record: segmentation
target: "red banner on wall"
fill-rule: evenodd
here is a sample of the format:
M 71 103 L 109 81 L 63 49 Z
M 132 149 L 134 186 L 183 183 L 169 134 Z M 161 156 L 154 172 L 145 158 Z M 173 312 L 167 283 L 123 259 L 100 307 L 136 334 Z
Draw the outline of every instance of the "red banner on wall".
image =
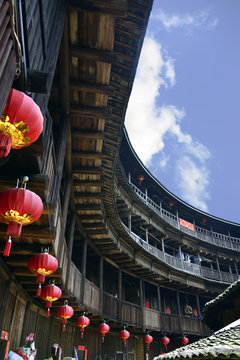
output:
M 194 224 L 191 223 L 187 221 L 180 218 L 179 217 L 179 222 L 180 226 L 182 226 L 192 231 L 196 231 L 195 230 Z

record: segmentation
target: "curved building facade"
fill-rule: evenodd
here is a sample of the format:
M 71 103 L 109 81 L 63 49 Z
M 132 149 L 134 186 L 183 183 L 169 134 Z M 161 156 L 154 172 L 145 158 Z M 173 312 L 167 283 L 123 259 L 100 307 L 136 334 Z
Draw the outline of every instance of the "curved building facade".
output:
M 23 228 L 21 236 L 13 238 L 10 256 L 0 258 L 0 297 L 2 341 L 0 347 L 1 356 L 9 349 L 13 351 L 24 345 L 28 335 L 33 332 L 39 360 L 49 357 L 54 343 L 62 348 L 62 356 L 73 356 L 73 348 L 79 349 L 79 356 L 87 355 L 86 359 L 142 360 L 153 357 L 166 350 L 161 341 L 165 334 L 169 339 L 168 350 L 180 346 L 184 334 L 191 342 L 212 333 L 202 322 L 203 305 L 220 293 L 239 276 L 240 243 L 239 224 L 220 219 L 194 208 L 177 197 L 160 184 L 144 166 L 133 150 L 124 127 L 125 114 L 152 5 L 151 0 L 135 0 L 27 1 L 12 2 L 0 1 L 1 14 L 0 21 L 0 49 L 2 54 L 0 70 L 1 87 L 0 108 L 2 115 L 11 87 L 27 93 L 39 107 L 44 119 L 43 133 L 35 143 L 21 150 L 12 149 L 10 155 L 0 158 L 0 192 L 15 187 L 16 179 L 29 176 L 28 188 L 40 196 L 44 205 L 43 213 L 37 221 Z M 47 316 L 45 301 L 36 295 L 37 288 L 36 277 L 27 267 L 30 257 L 40 252 L 45 248 L 58 259 L 58 270 L 47 278 L 61 288 L 62 296 L 52 304 L 51 315 Z M 56 311 L 65 299 L 74 310 L 74 316 L 67 321 L 66 331 L 62 332 L 61 320 L 56 316 Z M 84 313 L 90 320 L 90 325 L 86 327 L 83 338 L 74 322 Z M 111 327 L 103 343 L 97 328 L 104 320 Z M 118 334 L 125 328 L 131 333 L 125 348 Z M 7 240 L 5 224 L 1 223 L 1 254 Z M 148 332 L 154 338 L 148 352 L 143 340 Z

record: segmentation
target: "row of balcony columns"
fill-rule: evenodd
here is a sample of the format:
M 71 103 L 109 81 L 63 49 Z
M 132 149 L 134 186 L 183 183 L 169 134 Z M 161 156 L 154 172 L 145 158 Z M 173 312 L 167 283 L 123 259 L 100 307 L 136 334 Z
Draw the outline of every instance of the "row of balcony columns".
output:
M 130 212 L 128 215 L 128 229 L 130 235 L 132 231 L 132 215 Z M 216 255 L 215 259 L 219 276 L 221 282 L 222 280 L 222 276 L 219 261 L 218 257 Z M 149 243 L 149 230 L 147 226 L 145 229 L 145 240 L 148 245 Z M 162 252 L 165 254 L 165 241 L 164 243 L 165 237 L 163 237 L 162 236 L 161 241 Z M 178 251 L 179 259 L 182 261 L 184 261 L 182 257 L 182 253 L 183 254 L 181 246 L 178 247 Z M 237 276 L 239 276 L 239 273 L 236 261 L 234 261 L 234 265 Z M 198 259 L 199 265 L 201 262 L 201 256 L 199 252 L 198 254 Z M 232 273 L 232 269 L 230 265 L 228 266 L 229 272 L 231 275 Z M 211 261 L 210 263 L 210 267 L 213 271 L 214 269 Z

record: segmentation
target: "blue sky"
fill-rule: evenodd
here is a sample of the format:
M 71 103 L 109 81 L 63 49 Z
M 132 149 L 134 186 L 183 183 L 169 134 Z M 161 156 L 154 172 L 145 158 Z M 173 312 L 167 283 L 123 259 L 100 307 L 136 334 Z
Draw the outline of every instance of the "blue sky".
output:
M 126 117 L 126 125 L 132 145 L 143 162 L 160 182 L 176 195 L 194 206 L 218 217 L 240 223 L 240 191 L 239 187 L 240 169 L 239 155 L 240 151 L 240 127 L 239 123 L 240 107 L 240 48 L 239 44 L 240 26 L 239 16 L 240 12 L 240 0 L 155 0 L 141 54 L 137 74 L 130 99 Z

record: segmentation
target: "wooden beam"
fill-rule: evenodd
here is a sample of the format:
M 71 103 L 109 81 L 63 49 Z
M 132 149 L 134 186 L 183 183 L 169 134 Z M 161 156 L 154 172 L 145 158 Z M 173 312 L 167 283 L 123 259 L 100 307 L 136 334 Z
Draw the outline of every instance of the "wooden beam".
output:
M 77 105 L 72 104 L 71 107 L 70 112 L 71 110 L 71 114 L 75 114 L 87 117 L 108 118 L 110 117 L 112 113 L 112 109 L 111 109 L 107 107 L 93 107 L 89 106 Z
M 83 215 L 79 214 L 79 218 L 81 221 L 96 220 L 102 220 L 104 219 L 103 215 L 99 214 L 85 215 Z
M 33 277 L 35 277 L 37 276 L 32 273 L 31 273 L 27 267 L 21 267 L 13 269 L 13 274 L 16 276 Z M 61 277 L 61 275 L 60 271 L 56 271 L 55 273 L 48 275 L 48 278 L 56 278 L 54 277 L 59 278 Z
M 90 139 L 103 140 L 105 136 L 104 137 L 104 132 L 100 131 L 84 131 L 80 129 L 72 129 L 72 137 L 76 138 L 77 139 L 82 139 L 82 138 L 86 139 Z
M 101 204 L 76 204 L 76 210 L 88 210 L 92 211 L 93 210 L 97 210 L 101 211 L 102 209 L 102 208 Z M 79 217 L 81 217 L 81 214 L 79 214 Z
M 78 179 L 74 180 L 73 186 L 100 186 L 105 182 L 102 180 L 76 180 Z
M 103 14 L 107 15 L 120 16 L 126 16 L 126 12 L 128 8 L 127 0 L 82 0 L 80 3 L 79 0 L 71 0 L 69 5 L 70 9 L 81 11 L 94 12 Z
M 52 235 L 50 229 L 45 227 L 34 225 L 29 225 L 27 226 L 23 226 L 21 236 L 22 239 L 30 237 L 30 238 L 39 239 L 39 243 L 41 244 L 42 243 L 41 240 L 44 239 L 44 240 L 47 239 L 52 240 Z M 6 229 L 3 229 L 1 226 L 0 229 L 0 235 L 5 235 L 6 231 Z
M 86 60 L 90 60 L 99 61 L 107 63 L 116 63 L 118 59 L 118 55 L 115 53 L 110 51 L 106 51 L 94 48 L 86 48 L 72 45 L 71 47 L 70 45 L 70 52 L 71 56 L 77 57 Z
M 92 229 L 96 230 L 99 229 L 105 229 L 105 225 L 104 224 L 100 222 L 101 223 L 82 223 L 83 226 L 85 230 Z
M 71 90 L 82 91 L 87 92 L 91 92 L 99 94 L 110 95 L 110 96 L 114 95 L 115 89 L 115 87 L 111 85 L 107 85 L 94 83 L 91 83 L 83 81 L 73 81 L 73 79 L 70 83 L 70 86 Z
M 103 168 L 101 167 L 75 167 L 77 168 L 73 168 L 73 174 L 96 174 L 96 175 L 104 173 L 103 172 Z
M 60 87 L 61 101 L 61 105 L 63 113 L 67 114 L 69 113 L 70 105 L 70 99 L 69 78 L 69 55 L 68 34 L 68 18 L 66 17 L 61 45 L 59 53 L 59 66 L 61 70 L 60 73 Z
M 102 153 L 98 152 L 89 152 L 79 151 L 76 151 L 72 152 L 72 159 L 78 160 L 82 159 L 86 159 L 101 160 L 102 158 Z
M 88 193 L 76 192 L 76 190 L 74 194 L 75 198 L 86 199 L 101 199 L 105 198 L 105 195 L 102 193 Z
M 101 229 L 97 230 L 88 230 L 86 231 L 87 235 L 103 235 L 107 234 L 107 230 L 105 229 Z

